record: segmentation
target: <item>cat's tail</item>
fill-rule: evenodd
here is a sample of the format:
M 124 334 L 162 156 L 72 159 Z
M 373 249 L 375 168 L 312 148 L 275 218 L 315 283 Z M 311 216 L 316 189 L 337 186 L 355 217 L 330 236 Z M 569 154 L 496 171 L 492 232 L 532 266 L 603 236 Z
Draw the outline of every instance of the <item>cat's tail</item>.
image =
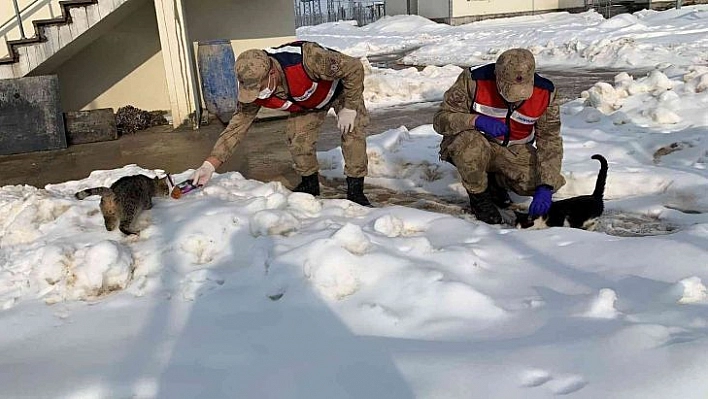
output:
M 595 188 L 592 194 L 593 197 L 601 200 L 603 199 L 606 182 L 607 177 L 608 165 L 606 159 L 602 155 L 598 154 L 594 154 L 591 158 L 599 161 L 601 165 L 600 170 L 597 177 Z
M 75 194 L 75 197 L 80 200 L 82 200 L 89 196 L 96 195 L 98 195 L 103 196 L 107 194 L 112 193 L 111 189 L 107 187 L 95 187 L 97 188 L 92 188 L 80 191 Z

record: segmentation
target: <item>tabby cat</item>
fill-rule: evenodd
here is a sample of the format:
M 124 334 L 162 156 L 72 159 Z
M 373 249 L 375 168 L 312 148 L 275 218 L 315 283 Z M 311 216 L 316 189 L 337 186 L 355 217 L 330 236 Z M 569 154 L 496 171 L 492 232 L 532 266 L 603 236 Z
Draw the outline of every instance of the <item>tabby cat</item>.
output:
M 594 191 L 591 195 L 584 195 L 553 202 L 548 214 L 544 216 L 532 219 L 528 214 L 516 212 L 516 224 L 518 228 L 527 228 L 538 229 L 548 227 L 569 227 L 590 230 L 594 229 L 598 219 L 604 211 L 604 204 L 603 199 L 608 169 L 608 165 L 606 159 L 602 155 L 596 154 L 590 157 L 599 161 L 601 166 L 598 174 Z
M 92 195 L 101 195 L 100 209 L 103 215 L 106 229 L 111 232 L 119 221 L 119 230 L 127 235 L 139 234 L 131 227 L 143 210 L 152 208 L 152 197 L 159 196 L 169 196 L 169 189 L 167 177 L 161 179 L 157 178 L 152 179 L 143 175 L 133 175 L 120 178 L 110 188 L 102 187 L 91 188 L 75 193 L 76 198 L 81 200 Z

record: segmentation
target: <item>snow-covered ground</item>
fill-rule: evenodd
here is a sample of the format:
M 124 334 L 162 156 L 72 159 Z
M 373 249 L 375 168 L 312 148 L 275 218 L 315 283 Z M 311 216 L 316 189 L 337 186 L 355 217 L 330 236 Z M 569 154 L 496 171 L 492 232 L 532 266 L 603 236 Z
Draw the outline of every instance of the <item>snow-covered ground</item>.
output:
M 402 60 L 413 65 L 475 65 L 494 61 L 499 53 L 509 48 L 518 47 L 528 48 L 535 54 L 540 67 L 621 68 L 651 68 L 660 63 L 700 64 L 708 62 L 708 4 L 660 12 L 647 10 L 631 14 L 621 14 L 608 20 L 593 10 L 579 14 L 553 13 L 511 18 L 487 20 L 459 26 L 450 26 L 414 16 L 401 16 L 387 17 L 363 27 L 355 27 L 347 21 L 298 28 L 298 38 L 312 40 L 352 55 L 363 56 L 413 51 Z
M 449 29 L 436 24 L 436 45 L 456 46 L 461 31 L 475 32 L 505 25 L 517 44 L 564 42 L 575 33 L 589 41 L 602 28 L 637 20 L 623 29 L 628 38 L 641 43 L 629 58 L 619 53 L 605 60 L 616 67 L 629 59 L 640 59 L 654 70 L 646 75 L 617 74 L 614 82 L 599 82 L 562 108 L 565 153 L 563 170 L 568 182 L 556 198 L 592 192 L 599 165 L 589 156 L 603 153 L 610 163 L 606 195 L 607 214 L 600 233 L 561 228 L 526 231 L 480 223 L 472 219 L 394 206 L 366 209 L 344 200 L 316 198 L 287 190 L 280 183 L 245 180 L 237 171 L 216 176 L 209 185 L 178 200 L 158 199 L 141 221 L 141 236 L 128 238 L 104 229 L 96 196 L 78 202 L 72 194 L 87 187 L 107 185 L 124 175 L 156 173 L 131 164 L 116 170 L 95 171 L 87 178 L 44 187 L 6 186 L 0 188 L 0 397 L 93 398 L 543 398 L 561 395 L 577 398 L 706 398 L 705 357 L 708 347 L 708 69 L 700 64 L 708 49 L 705 35 L 677 39 L 678 32 L 708 30 L 706 6 L 659 13 L 643 12 L 602 22 L 595 13 L 539 15 L 545 29 L 528 28 L 517 21 L 497 20 Z M 437 160 L 439 137 L 428 124 L 388 130 L 369 138 L 370 184 L 458 199 L 465 194 L 453 167 Z M 450 65 L 397 71 L 368 67 L 365 96 L 372 108 L 418 101 L 437 101 L 462 69 Z M 578 53 L 539 51 L 539 59 L 575 67 L 596 66 Z M 341 149 L 318 153 L 324 176 L 342 177 Z M 353 27 L 362 43 L 398 43 L 401 31 L 380 29 L 368 36 Z M 493 59 L 499 34 L 478 36 L 473 45 Z M 612 40 L 594 45 L 610 54 L 621 29 L 615 27 Z M 332 36 L 326 44 L 352 49 L 346 38 Z M 410 17 L 386 19 L 409 27 L 420 20 Z M 628 236 L 608 234 L 625 228 Z M 190 170 L 175 175 L 182 181 Z

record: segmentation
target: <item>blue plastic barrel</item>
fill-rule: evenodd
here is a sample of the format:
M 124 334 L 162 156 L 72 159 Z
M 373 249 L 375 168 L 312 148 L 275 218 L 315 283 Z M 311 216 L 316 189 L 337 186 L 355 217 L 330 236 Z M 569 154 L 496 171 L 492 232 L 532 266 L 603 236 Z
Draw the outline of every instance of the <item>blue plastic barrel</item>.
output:
M 237 107 L 237 88 L 235 68 L 235 57 L 230 40 L 222 40 L 202 41 L 198 42 L 198 65 L 201 77 L 202 93 L 207 110 L 218 117 L 224 124 L 228 123 Z

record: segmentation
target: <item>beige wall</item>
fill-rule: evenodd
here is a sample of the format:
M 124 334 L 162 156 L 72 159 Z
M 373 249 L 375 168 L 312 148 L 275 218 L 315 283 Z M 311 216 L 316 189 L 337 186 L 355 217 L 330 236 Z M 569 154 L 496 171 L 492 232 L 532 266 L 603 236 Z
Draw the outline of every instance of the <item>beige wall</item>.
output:
M 521 13 L 535 11 L 546 11 L 567 8 L 584 7 L 584 0 L 462 0 L 413 0 L 412 5 L 418 7 L 417 14 L 427 18 L 436 19 L 442 19 L 469 16 Z M 405 14 L 407 10 L 407 0 L 387 0 L 387 15 Z M 449 10 L 452 3 L 452 11 Z
M 62 106 L 65 111 L 85 109 L 112 108 L 116 111 L 120 106 L 129 105 L 148 110 L 170 110 L 170 104 L 168 96 L 153 2 L 147 1 L 110 30 L 88 45 L 68 60 L 49 73 L 56 73 L 59 77 Z
M 272 37 L 295 36 L 294 2 L 290 0 L 185 0 L 189 33 L 193 41 L 224 39 L 238 40 L 257 39 Z
M 516 0 L 512 1 L 506 0 L 452 0 L 453 4 L 452 18 L 476 15 L 477 16 L 498 14 L 519 13 L 523 13 L 535 11 L 544 11 L 568 8 L 578 8 L 584 6 L 584 0 Z
M 269 37 L 276 38 L 269 46 L 293 39 L 295 34 L 295 24 L 293 0 L 231 0 L 185 0 L 190 34 L 194 41 L 228 38 L 235 43 L 243 40 L 254 39 L 258 40 Z M 22 12 L 25 34 L 28 38 L 34 35 L 32 20 L 56 18 L 62 15 L 58 0 L 18 0 L 18 5 Z M 8 52 L 4 40 L 16 40 L 20 37 L 11 0 L 0 0 L 0 58 L 7 56 Z
M 205 7 L 203 0 L 185 0 L 189 34 L 194 43 L 194 55 L 198 55 L 198 42 L 220 39 L 226 39 L 230 40 L 236 56 L 245 50 L 253 48 L 262 48 L 275 46 L 295 40 L 295 25 L 294 6 L 292 0 L 267 0 L 269 2 L 249 0 L 209 0 L 209 7 Z

